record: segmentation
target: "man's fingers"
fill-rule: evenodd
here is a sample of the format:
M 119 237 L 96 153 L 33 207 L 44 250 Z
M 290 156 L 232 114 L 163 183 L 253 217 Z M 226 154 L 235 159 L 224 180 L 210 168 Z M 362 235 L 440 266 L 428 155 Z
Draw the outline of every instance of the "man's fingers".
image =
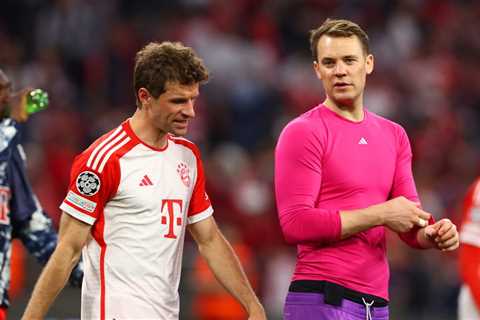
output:
M 426 227 L 428 224 L 428 220 L 423 219 L 420 217 L 418 217 L 417 225 L 421 227 Z
M 425 234 L 432 239 L 437 235 L 437 231 L 435 227 L 433 226 L 435 225 L 431 225 L 427 226 L 425 230 Z
M 456 229 L 452 222 L 448 219 L 443 219 L 438 222 L 439 226 L 438 232 L 439 236 L 443 236 L 445 234 L 450 230 L 453 228 L 455 228 Z
M 428 223 L 429 218 L 430 220 L 431 214 L 421 209 L 417 208 L 415 208 L 415 213 L 416 211 L 418 218 L 418 222 L 417 220 L 416 224 L 421 227 L 425 227 L 429 224 Z
M 431 218 L 431 214 L 421 209 L 417 208 L 415 208 L 415 212 L 419 218 L 424 219 L 422 220 L 427 220 L 427 221 Z
M 13 95 L 10 96 L 15 96 L 13 97 L 25 95 L 31 91 L 35 89 L 32 87 L 26 87 L 24 88 L 19 90 L 11 94 Z
M 437 244 L 439 249 L 443 250 L 444 251 L 450 251 L 454 250 L 459 247 L 457 246 L 459 245 L 458 238 L 455 236 L 446 241 L 441 242 Z
M 435 241 L 439 249 L 443 251 L 451 251 L 457 249 L 459 245 L 459 241 L 458 234 L 456 227 L 449 219 L 443 219 L 434 224 L 438 226 L 437 237 L 436 235 Z
M 452 238 L 457 236 L 458 233 L 455 226 L 453 225 L 451 225 L 447 231 L 445 231 L 442 235 L 439 231 L 438 236 L 439 241 L 446 241 Z

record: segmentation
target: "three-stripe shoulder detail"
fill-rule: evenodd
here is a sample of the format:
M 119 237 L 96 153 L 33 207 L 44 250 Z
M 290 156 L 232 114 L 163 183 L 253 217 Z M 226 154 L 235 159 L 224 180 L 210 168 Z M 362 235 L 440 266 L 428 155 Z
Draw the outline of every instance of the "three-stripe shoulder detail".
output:
M 100 173 L 104 170 L 106 164 L 113 154 L 127 144 L 131 139 L 127 134 L 123 128 L 123 126 L 119 126 L 118 128 L 111 133 L 107 135 L 107 137 L 93 149 L 87 161 L 86 166 L 91 169 Z

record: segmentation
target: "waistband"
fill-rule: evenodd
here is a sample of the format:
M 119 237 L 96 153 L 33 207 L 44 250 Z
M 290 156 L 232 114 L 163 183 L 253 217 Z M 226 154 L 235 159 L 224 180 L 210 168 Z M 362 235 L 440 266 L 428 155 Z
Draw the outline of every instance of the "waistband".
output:
M 343 317 L 336 312 L 340 311 L 354 316 L 350 319 L 366 319 L 367 310 L 365 305 L 361 305 L 346 299 L 343 300 L 341 306 L 332 306 L 324 303 L 324 294 L 316 293 L 288 292 L 285 301 L 284 313 L 288 311 L 291 307 L 296 308 L 301 307 L 304 311 L 312 313 L 310 318 L 306 317 L 294 319 L 310 320 L 322 318 L 317 315 L 318 311 L 317 307 L 322 306 L 328 306 L 328 310 L 323 310 L 323 312 L 330 313 L 332 314 L 333 318 L 338 319 L 344 319 L 348 317 Z M 384 307 L 375 307 L 370 309 L 370 314 L 374 320 L 389 320 L 389 306 Z
M 340 306 L 343 299 L 346 299 L 359 304 L 364 305 L 364 300 L 370 303 L 373 301 L 373 307 L 383 307 L 388 306 L 388 301 L 382 298 L 373 295 L 362 293 L 328 281 L 310 280 L 296 280 L 291 282 L 289 289 L 289 292 L 318 293 L 322 293 L 324 296 L 325 303 L 336 306 Z

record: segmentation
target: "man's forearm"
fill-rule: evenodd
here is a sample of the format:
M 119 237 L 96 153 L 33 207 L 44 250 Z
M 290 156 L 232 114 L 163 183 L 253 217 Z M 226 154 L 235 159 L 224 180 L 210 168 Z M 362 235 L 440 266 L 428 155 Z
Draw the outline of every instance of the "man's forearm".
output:
M 341 239 L 345 239 L 355 234 L 383 224 L 381 216 L 379 207 L 375 206 L 372 206 L 364 209 L 345 211 L 340 211 L 341 223 Z
M 342 226 L 341 227 L 341 238 L 345 239 L 357 233 L 373 227 L 382 225 L 397 233 L 402 234 L 412 232 L 413 242 L 417 243 L 417 238 L 416 228 L 427 226 L 431 218 L 431 214 L 419 208 L 419 204 L 401 196 L 363 209 L 347 211 L 341 211 L 340 214 Z M 425 234 L 419 234 L 424 238 L 420 239 L 421 245 L 428 247 L 428 240 Z
M 45 316 L 56 297 L 65 285 L 72 269 L 78 260 L 79 256 L 74 254 L 70 249 L 65 249 L 61 247 L 57 247 L 46 266 L 42 272 L 33 292 L 22 319 L 29 320 L 43 319 Z
M 217 233 L 214 237 L 212 241 L 207 244 L 199 246 L 200 252 L 207 262 L 210 268 L 213 272 L 215 276 L 219 281 L 244 307 L 251 316 L 254 313 L 263 312 L 263 309 L 250 284 L 233 249 L 221 233 Z

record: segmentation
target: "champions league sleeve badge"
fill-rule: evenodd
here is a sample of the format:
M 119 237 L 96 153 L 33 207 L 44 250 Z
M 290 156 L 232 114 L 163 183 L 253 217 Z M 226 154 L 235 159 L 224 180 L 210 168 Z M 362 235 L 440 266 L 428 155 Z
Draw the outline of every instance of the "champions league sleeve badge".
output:
M 82 171 L 78 176 L 76 182 L 76 186 L 79 192 L 84 195 L 88 196 L 92 196 L 94 195 L 99 191 L 100 187 L 100 180 L 98 176 L 94 173 L 90 171 Z

